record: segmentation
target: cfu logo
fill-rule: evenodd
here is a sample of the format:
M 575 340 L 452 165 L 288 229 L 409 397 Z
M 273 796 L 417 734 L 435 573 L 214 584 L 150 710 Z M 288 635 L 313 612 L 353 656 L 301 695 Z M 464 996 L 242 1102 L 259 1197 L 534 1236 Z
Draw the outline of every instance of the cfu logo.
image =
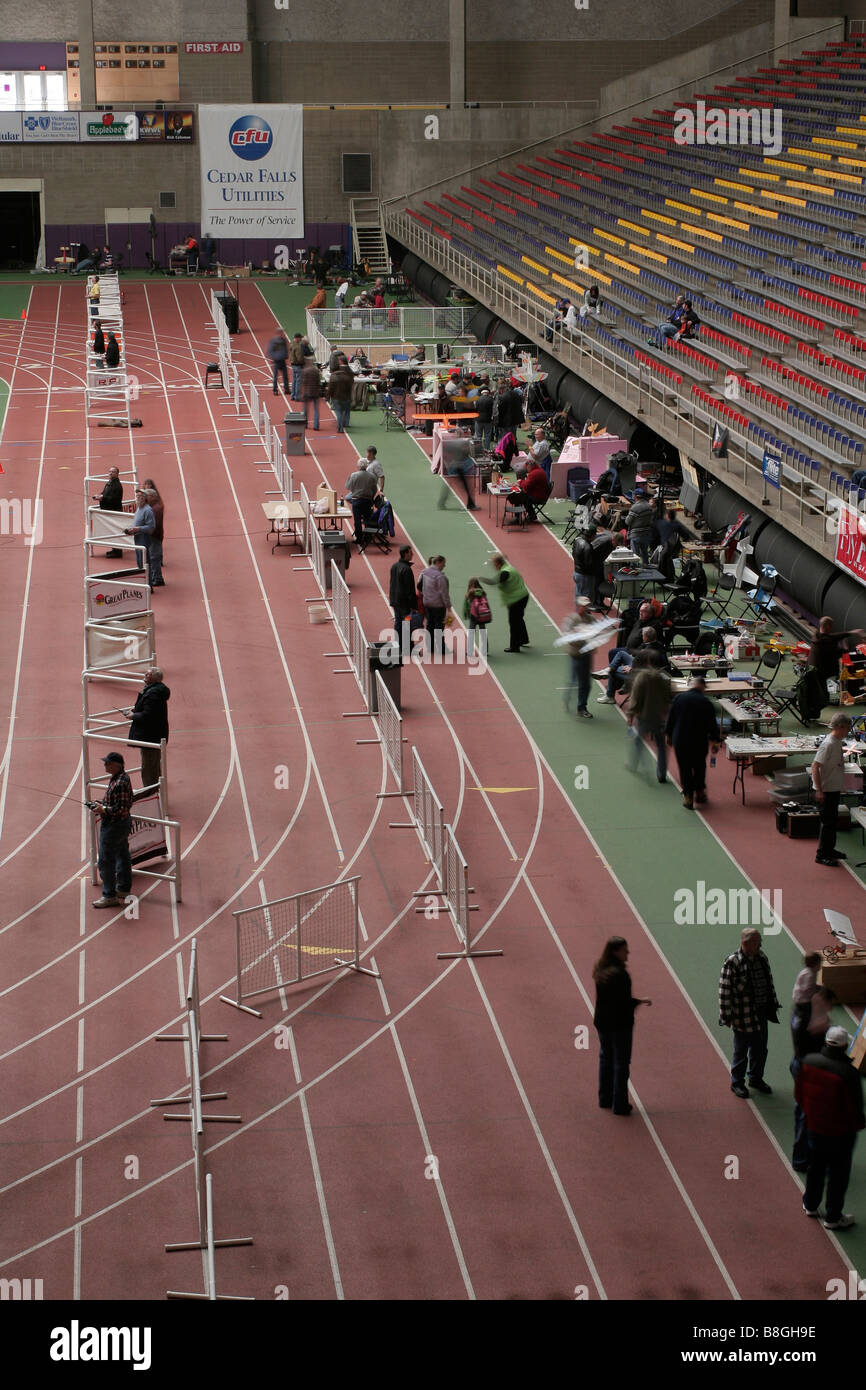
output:
M 257 160 L 267 155 L 273 145 L 273 137 L 271 127 L 262 117 L 247 114 L 234 122 L 229 131 L 229 145 L 233 153 L 244 160 Z

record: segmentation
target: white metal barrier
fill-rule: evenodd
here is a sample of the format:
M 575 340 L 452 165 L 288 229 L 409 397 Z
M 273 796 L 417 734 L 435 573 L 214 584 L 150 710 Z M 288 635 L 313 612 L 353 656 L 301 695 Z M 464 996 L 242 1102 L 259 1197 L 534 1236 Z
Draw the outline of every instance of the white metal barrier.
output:
M 376 694 L 377 716 L 381 742 L 384 748 L 386 758 L 396 780 L 399 795 L 403 795 L 403 752 L 402 717 L 379 671 L 375 671 L 373 675 Z
M 429 307 L 415 305 L 380 309 L 370 308 L 320 309 L 307 311 L 308 335 L 319 360 L 324 360 L 324 352 L 320 358 L 313 336 L 332 342 L 336 338 L 349 342 L 355 338 L 373 340 L 387 336 L 402 342 L 416 344 L 441 338 L 451 341 L 465 336 L 471 329 L 471 321 L 477 314 L 476 307 L 454 306 Z
M 425 853 L 435 872 L 440 890 L 444 888 L 443 861 L 445 826 L 444 808 L 437 796 L 416 748 L 411 749 L 413 773 L 413 785 L 412 789 L 414 824 Z
M 316 579 L 322 598 L 327 598 L 327 579 L 325 571 L 325 560 L 324 547 L 319 529 L 313 517 L 310 515 L 308 527 L 312 569 Z
M 244 1002 L 338 968 L 346 968 L 379 978 L 378 972 L 360 965 L 360 934 L 358 898 L 360 877 L 354 877 L 234 912 L 236 931 L 236 997 L 220 996 L 223 1002 L 260 1018 L 262 1013 Z
M 463 946 L 459 951 L 437 953 L 437 959 L 454 959 L 504 955 L 501 949 L 476 950 L 471 944 L 470 913 L 478 909 L 469 902 L 470 889 L 468 865 L 461 851 L 452 827 L 446 824 L 444 834 L 442 867 L 443 871 L 442 891 L 448 910 Z
M 346 652 L 351 654 L 352 646 L 352 619 L 350 595 L 350 590 L 343 576 L 336 565 L 331 565 L 331 607 L 336 627 Z

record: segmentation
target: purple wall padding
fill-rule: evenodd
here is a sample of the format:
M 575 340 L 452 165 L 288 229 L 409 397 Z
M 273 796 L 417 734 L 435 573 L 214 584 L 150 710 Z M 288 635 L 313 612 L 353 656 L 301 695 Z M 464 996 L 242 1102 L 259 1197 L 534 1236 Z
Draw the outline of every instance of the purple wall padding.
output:
M 0 71 L 37 71 L 43 66 L 50 71 L 66 71 L 66 49 L 64 43 L 18 43 L 0 42 Z
M 351 230 L 348 224 L 330 223 L 308 223 L 305 238 L 283 242 L 272 239 L 243 239 L 215 238 L 218 258 L 225 264 L 244 264 L 250 261 L 259 267 L 266 258 L 273 264 L 275 245 L 287 245 L 292 256 L 299 250 L 318 245 L 324 251 L 332 245 L 341 245 L 348 254 L 351 248 Z M 46 265 L 51 268 L 55 256 L 60 256 L 60 247 L 83 239 L 91 250 L 97 243 L 103 246 L 105 239 L 105 224 L 54 225 L 45 226 L 46 250 Z M 147 269 L 146 253 L 150 251 L 150 239 L 147 225 L 134 225 L 113 240 L 112 252 L 123 252 L 123 268 Z M 170 249 L 185 240 L 191 232 L 200 242 L 201 236 L 199 227 L 192 223 L 173 223 L 157 222 L 156 258 L 164 269 L 168 267 Z M 131 252 L 125 251 L 126 240 L 131 242 Z

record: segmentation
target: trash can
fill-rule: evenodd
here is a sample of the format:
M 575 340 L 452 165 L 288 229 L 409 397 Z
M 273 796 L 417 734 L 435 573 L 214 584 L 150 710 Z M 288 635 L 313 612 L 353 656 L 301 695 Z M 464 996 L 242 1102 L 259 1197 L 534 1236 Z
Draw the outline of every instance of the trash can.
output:
M 233 335 L 239 333 L 239 305 L 236 297 L 227 293 L 215 295 L 220 305 L 227 324 L 229 333 Z
M 345 579 L 349 561 L 349 548 L 345 534 L 342 529 L 328 529 L 320 531 L 321 540 L 324 550 L 324 565 L 326 580 L 326 591 L 330 592 L 332 588 L 331 567 L 335 566 Z
M 306 417 L 303 412 L 287 412 L 284 418 L 285 450 L 287 456 L 305 455 L 305 435 Z
M 370 676 L 371 698 L 371 713 L 378 713 L 378 705 L 375 673 L 378 672 L 398 711 L 401 709 L 401 667 L 399 653 L 394 642 L 377 642 L 368 644 L 368 657 Z M 385 655 L 385 660 L 380 659 L 383 647 L 390 649 Z M 393 654 L 394 662 L 389 659 Z

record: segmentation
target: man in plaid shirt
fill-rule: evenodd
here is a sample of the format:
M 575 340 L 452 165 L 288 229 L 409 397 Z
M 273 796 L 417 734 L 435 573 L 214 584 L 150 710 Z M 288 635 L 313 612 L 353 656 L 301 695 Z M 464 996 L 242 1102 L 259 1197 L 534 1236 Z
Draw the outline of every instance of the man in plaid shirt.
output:
M 98 865 L 102 886 L 102 896 L 92 904 L 97 908 L 123 906 L 131 888 L 131 866 L 128 840 L 131 829 L 131 808 L 133 795 L 130 779 L 124 768 L 124 757 L 116 752 L 110 752 L 103 761 L 110 778 L 102 803 L 91 803 L 91 809 L 100 817 Z
M 733 1033 L 733 1055 L 731 1067 L 731 1091 L 740 1098 L 748 1099 L 750 1094 L 744 1083 L 748 1064 L 750 1086 L 762 1094 L 771 1094 L 771 1088 L 762 1078 L 768 1050 L 768 1021 L 778 1022 L 779 1003 L 775 991 L 769 962 L 761 947 L 761 933 L 755 928 L 745 928 L 741 934 L 740 948 L 728 957 L 723 964 L 719 986 L 720 1026 L 732 1027 Z

